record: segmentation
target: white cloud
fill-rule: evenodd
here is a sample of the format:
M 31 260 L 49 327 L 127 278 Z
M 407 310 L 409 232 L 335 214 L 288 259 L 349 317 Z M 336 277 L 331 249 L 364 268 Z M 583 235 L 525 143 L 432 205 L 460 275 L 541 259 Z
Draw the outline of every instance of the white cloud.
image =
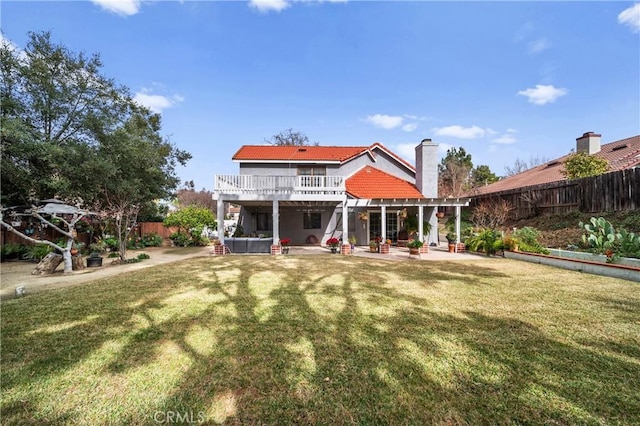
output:
M 21 61 L 25 61 L 27 60 L 27 56 L 25 51 L 17 46 L 14 42 L 7 38 L 0 32 L 0 44 L 5 45 L 12 51 L 17 53 L 18 60 Z
M 536 85 L 536 88 L 529 88 L 525 90 L 519 92 L 516 94 L 528 97 L 529 102 L 533 103 L 537 105 L 543 105 L 549 103 L 555 102 L 559 98 L 567 94 L 567 89 L 561 88 L 556 88 L 552 85 Z
M 133 15 L 138 13 L 140 9 L 141 1 L 139 0 L 90 0 L 95 4 L 99 5 L 101 7 L 105 10 L 122 16 L 128 16 Z
M 446 136 L 453 137 L 461 139 L 473 139 L 481 137 L 485 135 L 486 131 L 478 126 L 467 127 L 463 127 L 458 125 L 453 125 L 440 128 L 435 128 L 431 130 L 438 136 Z
M 279 12 L 291 6 L 287 0 L 249 0 L 249 6 L 254 9 L 258 10 L 260 12 L 266 13 L 270 11 L 274 11 Z
M 400 156 L 412 164 L 414 163 L 415 159 L 415 148 L 417 144 L 411 143 L 406 143 L 402 144 L 397 144 L 395 147 L 394 152 L 398 153 Z
M 401 126 L 404 120 L 403 116 L 392 116 L 381 114 L 374 114 L 376 115 L 369 116 L 363 121 L 372 124 L 376 127 L 385 129 L 389 130 Z
M 518 131 L 509 127 L 502 136 L 492 139 L 492 143 L 499 144 L 512 144 L 517 142 L 517 140 L 514 135 Z
M 516 142 L 516 139 L 512 136 L 508 134 L 504 135 L 500 137 L 492 140 L 493 143 L 502 144 L 512 144 Z
M 551 46 L 549 42 L 544 38 L 542 38 L 528 43 L 529 50 L 529 54 L 530 53 L 534 54 L 539 53 L 547 49 Z
M 173 95 L 172 97 L 168 97 L 160 95 L 153 95 L 148 93 L 148 89 L 143 89 L 142 91 L 135 94 L 134 99 L 135 102 L 150 109 L 153 113 L 161 113 L 165 109 L 170 108 L 184 101 L 184 97 L 177 95 Z
M 618 16 L 618 23 L 629 26 L 634 33 L 640 32 L 640 3 L 637 3 L 632 6 L 628 8 L 621 12 Z
M 417 129 L 418 125 L 417 123 L 409 123 L 402 126 L 402 130 L 406 132 L 411 132 Z

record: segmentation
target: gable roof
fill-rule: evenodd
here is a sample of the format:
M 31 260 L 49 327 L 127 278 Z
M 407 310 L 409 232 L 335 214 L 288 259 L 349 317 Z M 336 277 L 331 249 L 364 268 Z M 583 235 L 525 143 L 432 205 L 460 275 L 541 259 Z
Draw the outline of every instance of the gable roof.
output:
M 349 195 L 355 198 L 368 199 L 397 198 L 405 198 L 420 199 L 424 197 L 416 187 L 416 186 L 409 182 L 370 166 L 365 166 L 346 180 L 346 190 Z
M 397 155 L 380 143 L 376 142 L 370 146 L 294 146 L 262 145 L 244 145 L 232 157 L 232 161 L 243 162 L 276 163 L 289 162 L 310 163 L 341 164 L 361 155 L 368 154 L 374 159 L 376 158 L 375 150 L 381 150 L 407 168 L 411 171 L 415 172 L 414 166 Z
M 568 154 L 564 156 L 535 167 L 486 186 L 475 188 L 471 195 L 477 195 L 486 194 L 546 183 L 561 181 L 566 179 L 561 172 L 564 162 L 572 154 Z M 608 160 L 610 171 L 617 171 L 640 166 L 640 135 L 601 145 L 601 150 L 597 153 L 592 155 Z
M 244 161 L 258 162 L 262 161 L 275 162 L 302 162 L 306 161 L 311 162 L 324 162 L 341 163 L 368 150 L 368 147 L 358 146 L 286 146 L 264 145 L 243 145 L 232 158 L 235 161 L 246 162 Z

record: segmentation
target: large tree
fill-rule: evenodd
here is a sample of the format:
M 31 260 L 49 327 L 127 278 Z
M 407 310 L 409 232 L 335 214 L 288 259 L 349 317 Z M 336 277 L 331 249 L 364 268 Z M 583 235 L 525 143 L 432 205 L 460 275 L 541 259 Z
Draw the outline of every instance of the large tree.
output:
M 178 189 L 176 193 L 176 204 L 180 207 L 184 207 L 194 205 L 208 208 L 215 213 L 217 206 L 216 202 L 213 198 L 213 193 L 203 188 L 199 191 L 196 191 L 193 181 L 187 181 L 182 188 Z
M 3 204 L 30 204 L 31 200 L 57 198 L 75 205 L 79 201 L 112 222 L 120 239 L 121 255 L 124 259 L 127 235 L 134 225 L 140 208 L 153 200 L 170 197 L 178 184 L 175 167 L 188 161 L 191 155 L 176 148 L 160 135 L 160 116 L 136 104 L 125 87 L 120 87 L 100 73 L 101 63 L 98 55 L 87 56 L 82 53 L 77 54 L 52 42 L 50 33 L 30 33 L 30 41 L 22 52 L 5 40 L 0 46 L 0 54 L 2 59 L 0 92 L 2 104 L 1 123 L 2 170 L 1 195 Z
M 23 204 L 38 198 L 47 199 L 56 196 L 67 199 L 84 199 L 87 189 L 77 177 L 87 169 L 83 165 L 85 159 L 91 155 L 91 148 L 96 142 L 91 128 L 99 125 L 104 133 L 112 132 L 121 122 L 132 101 L 127 89 L 119 86 L 99 72 L 102 64 L 98 55 L 89 56 L 72 52 L 62 45 L 54 43 L 49 32 L 29 33 L 29 42 L 24 50 L 19 50 L 3 37 L 0 46 L 0 55 L 2 62 L 0 69 L 0 102 L 2 111 L 0 117 L 2 160 L 2 202 L 6 204 Z
M 156 200 L 170 198 L 179 181 L 174 168 L 179 164 L 184 165 L 192 156 L 188 153 L 176 148 L 160 135 L 160 116 L 138 107 L 122 126 L 113 132 L 106 134 L 95 134 L 99 143 L 97 151 L 95 170 L 100 170 L 91 202 L 95 211 L 105 219 L 112 221 L 116 235 L 119 240 L 119 252 L 122 262 L 126 257 L 126 243 L 129 235 L 135 225 L 139 211 L 143 206 Z
M 517 158 L 512 166 L 505 166 L 505 174 L 507 177 L 515 175 L 547 162 L 550 160 L 543 156 L 531 156 L 528 161 Z
M 265 139 L 265 142 L 269 143 L 269 144 L 282 146 L 285 145 L 302 146 L 311 144 L 307 135 L 300 131 L 290 128 L 275 135 L 274 135 L 269 139 Z M 319 145 L 319 142 L 313 142 L 313 145 Z
M 494 174 L 490 169 L 489 165 L 479 165 L 472 169 L 471 176 L 471 186 L 476 187 L 487 185 L 495 182 L 499 180 L 499 177 Z
M 466 153 L 463 147 L 457 148 L 453 147 L 448 150 L 438 166 L 439 178 L 439 196 L 443 197 L 454 196 L 454 197 L 461 196 L 469 187 L 471 173 L 473 166 L 471 155 Z
M 598 175 L 605 173 L 609 170 L 609 165 L 606 159 L 589 154 L 585 152 L 579 152 L 570 155 L 564 162 L 561 172 L 567 179 L 573 179 Z

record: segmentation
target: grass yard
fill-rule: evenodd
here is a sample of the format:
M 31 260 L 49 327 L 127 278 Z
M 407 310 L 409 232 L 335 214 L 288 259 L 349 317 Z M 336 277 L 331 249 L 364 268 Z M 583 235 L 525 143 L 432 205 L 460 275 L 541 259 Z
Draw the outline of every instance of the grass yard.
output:
M 235 256 L 198 258 L 65 289 L 45 292 L 2 303 L 1 419 L 3 424 L 143 424 L 189 422 L 240 424 L 440 424 L 452 425 L 505 424 L 640 424 L 640 287 L 635 283 L 514 261 L 479 258 L 468 262 L 389 262 L 346 256 L 312 256 Z

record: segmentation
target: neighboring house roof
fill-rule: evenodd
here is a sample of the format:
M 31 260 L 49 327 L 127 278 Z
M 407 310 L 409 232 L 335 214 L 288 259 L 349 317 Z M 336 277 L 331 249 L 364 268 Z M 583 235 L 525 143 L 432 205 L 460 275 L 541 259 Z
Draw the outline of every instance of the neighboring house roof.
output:
M 346 190 L 349 195 L 355 198 L 368 199 L 399 198 L 405 198 L 420 199 L 424 197 L 413 184 L 375 168 L 371 166 L 365 166 L 346 180 Z
M 379 143 L 377 142 L 369 146 L 289 146 L 267 145 L 244 145 L 233 155 L 232 160 L 240 162 L 275 163 L 287 162 L 304 163 L 326 163 L 341 164 L 361 155 L 368 154 L 374 159 L 376 158 L 375 150 L 381 150 L 383 151 L 413 172 L 415 172 L 415 167 Z
M 537 185 L 545 183 L 561 181 L 566 179 L 561 172 L 565 160 L 572 154 L 569 154 L 520 173 L 503 179 L 492 184 L 476 188 L 468 195 L 479 195 L 509 190 L 527 186 Z M 640 135 L 601 145 L 601 150 L 593 155 L 607 160 L 610 167 L 610 171 L 617 171 L 640 166 Z

